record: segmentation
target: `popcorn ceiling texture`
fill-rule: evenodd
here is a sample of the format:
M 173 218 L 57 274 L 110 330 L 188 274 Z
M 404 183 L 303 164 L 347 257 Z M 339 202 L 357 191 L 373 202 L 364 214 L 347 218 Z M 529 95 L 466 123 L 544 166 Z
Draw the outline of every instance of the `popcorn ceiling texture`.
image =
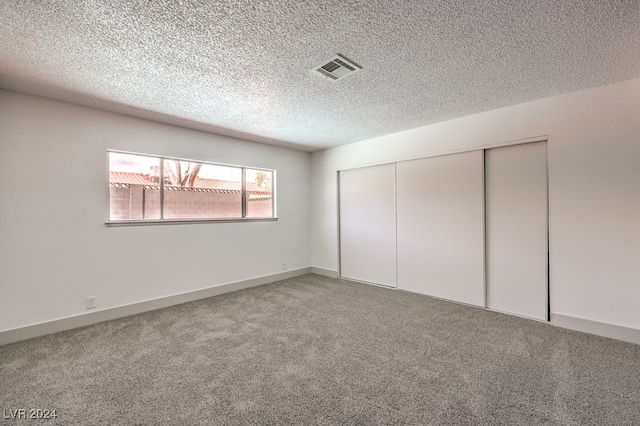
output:
M 527 1 L 457 0 L 432 1 L 342 0 L 211 1 L 169 0 L 43 0 L 35 1 L 3 0 L 0 4 L 0 87 L 210 132 L 309 151 L 318 150 L 545 97 L 640 77 L 640 0 Z M 311 72 L 311 68 L 338 52 L 362 66 L 362 71 L 335 83 Z

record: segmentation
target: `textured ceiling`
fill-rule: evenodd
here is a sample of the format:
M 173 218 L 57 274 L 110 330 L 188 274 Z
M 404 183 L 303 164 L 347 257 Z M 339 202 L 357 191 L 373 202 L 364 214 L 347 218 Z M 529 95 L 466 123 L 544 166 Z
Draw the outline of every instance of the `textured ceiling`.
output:
M 523 102 L 633 78 L 640 76 L 640 0 L 569 0 L 503 1 L 481 0 L 402 1 L 374 0 L 307 1 L 297 0 L 229 0 L 225 1 L 191 0 L 1 0 L 0 5 L 0 87 L 211 132 L 310 151 L 326 148 Z M 335 82 L 309 71 L 338 52 L 364 67 L 360 72 Z

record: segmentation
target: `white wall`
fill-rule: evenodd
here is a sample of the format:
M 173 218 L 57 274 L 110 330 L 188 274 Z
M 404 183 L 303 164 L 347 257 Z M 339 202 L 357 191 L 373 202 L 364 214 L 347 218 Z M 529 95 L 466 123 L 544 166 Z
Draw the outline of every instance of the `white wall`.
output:
M 312 265 L 318 268 L 338 270 L 336 171 L 362 165 L 390 162 L 480 147 L 544 135 L 548 136 L 550 248 L 550 293 L 552 313 L 633 328 L 640 329 L 640 79 L 541 100 L 479 114 L 326 150 L 312 154 L 311 190 L 312 232 Z
M 171 126 L 6 91 L 0 91 L 0 331 L 7 330 L 85 313 L 85 296 L 95 295 L 100 310 L 281 272 L 283 260 L 290 270 L 310 267 L 310 231 L 309 190 L 310 154 Z M 107 149 L 114 149 L 276 169 L 279 221 L 252 223 L 222 223 L 121 227 L 105 227 L 108 213 Z

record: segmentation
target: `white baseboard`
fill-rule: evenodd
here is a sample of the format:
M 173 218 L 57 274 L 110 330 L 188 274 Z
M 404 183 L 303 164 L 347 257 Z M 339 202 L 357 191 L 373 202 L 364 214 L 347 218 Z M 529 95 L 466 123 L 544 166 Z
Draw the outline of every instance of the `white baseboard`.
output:
M 304 275 L 312 272 L 312 268 L 307 267 L 266 276 L 230 283 L 145 301 L 68 317 L 0 332 L 0 346 L 19 341 L 85 326 L 166 307 L 193 301 L 266 284 L 277 281 Z
M 640 345 L 640 329 L 637 329 L 611 324 L 575 317 L 551 313 L 551 324 L 560 327 L 583 332 L 600 336 L 619 340 Z
M 262 285 L 281 280 L 312 273 L 338 279 L 338 272 L 326 269 L 314 267 L 308 267 L 256 278 L 219 285 L 207 288 L 127 305 L 106 309 L 4 331 L 0 331 L 0 346 L 27 339 L 85 326 L 101 322 L 206 298 L 231 292 Z M 559 314 L 551 313 L 551 325 L 632 343 L 640 345 L 640 329 L 637 329 Z
M 336 271 L 331 270 L 322 268 L 315 267 L 311 267 L 311 273 L 328 277 L 333 278 L 338 278 L 338 272 Z

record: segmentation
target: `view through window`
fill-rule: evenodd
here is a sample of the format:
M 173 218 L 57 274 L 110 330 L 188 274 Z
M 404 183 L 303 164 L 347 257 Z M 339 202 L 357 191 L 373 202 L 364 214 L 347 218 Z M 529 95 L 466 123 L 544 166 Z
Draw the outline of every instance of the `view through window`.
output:
M 274 218 L 273 187 L 275 172 L 272 170 L 223 165 L 198 161 L 109 151 L 109 171 L 110 221 L 133 221 L 157 220 Z

